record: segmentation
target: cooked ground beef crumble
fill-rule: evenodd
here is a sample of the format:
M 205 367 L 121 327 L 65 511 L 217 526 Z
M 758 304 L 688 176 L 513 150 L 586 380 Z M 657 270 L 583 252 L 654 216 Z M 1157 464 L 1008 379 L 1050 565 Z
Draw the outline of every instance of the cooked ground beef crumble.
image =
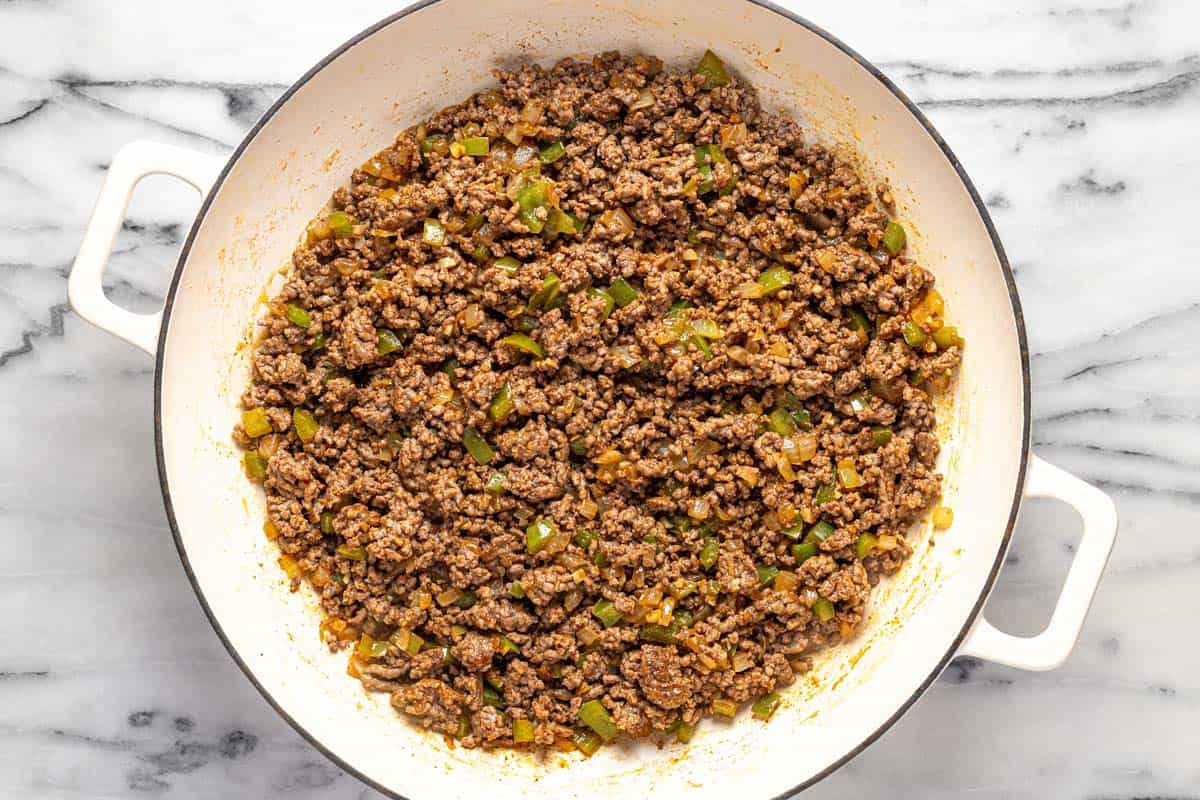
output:
M 437 113 L 362 166 L 312 225 L 264 319 L 235 440 L 246 449 L 246 472 L 265 486 L 271 535 L 294 588 L 307 579 L 319 594 L 326 616 L 319 631 L 331 648 L 351 648 L 350 672 L 420 724 L 471 747 L 569 745 L 589 753 L 612 737 L 673 730 L 685 742 L 704 714 L 733 715 L 747 701 L 765 719 L 813 652 L 855 635 L 873 586 L 911 553 L 905 532 L 940 496 L 933 394 L 947 390 L 962 345 L 927 272 L 907 257 L 886 186 L 869 187 L 840 152 L 807 142 L 795 121 L 761 110 L 754 91 L 709 54 L 692 70 L 666 71 L 655 57 L 609 55 L 497 74 L 498 86 Z

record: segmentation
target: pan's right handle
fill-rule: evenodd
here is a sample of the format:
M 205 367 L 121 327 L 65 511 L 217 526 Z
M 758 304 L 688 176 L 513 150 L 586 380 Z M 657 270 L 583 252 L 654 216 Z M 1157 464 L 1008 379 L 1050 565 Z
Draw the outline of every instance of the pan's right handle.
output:
M 104 295 L 102 278 L 134 188 L 141 179 L 152 174 L 166 174 L 182 179 L 206 196 L 227 159 L 165 144 L 139 141 L 126 144 L 112 160 L 68 280 L 68 298 L 72 307 L 83 319 L 154 355 L 163 312 L 144 314 L 133 313 L 113 303 Z
M 1031 456 L 1025 496 L 1056 499 L 1073 506 L 1083 519 L 1083 533 L 1057 603 L 1047 627 L 1039 634 L 1028 638 L 1001 632 L 980 615 L 959 653 L 1022 669 L 1039 671 L 1057 668 L 1066 660 L 1078 637 L 1108 560 L 1118 530 L 1118 517 L 1114 503 L 1107 494 L 1063 470 L 1037 457 Z

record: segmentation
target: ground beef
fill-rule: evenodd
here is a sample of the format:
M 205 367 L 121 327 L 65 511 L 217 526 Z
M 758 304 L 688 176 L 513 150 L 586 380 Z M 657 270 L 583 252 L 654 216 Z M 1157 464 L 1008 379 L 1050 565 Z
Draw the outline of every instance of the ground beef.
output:
M 466 670 L 472 672 L 484 671 L 490 667 L 492 662 L 492 657 L 495 652 L 495 644 L 490 638 L 474 633 L 465 633 L 458 640 L 452 648 L 452 652 L 461 667 Z
M 677 709 L 683 707 L 693 697 L 695 678 L 693 673 L 684 669 L 676 647 L 646 645 L 631 653 L 626 657 L 639 657 L 640 663 L 637 670 L 637 682 L 646 699 L 665 709 Z
M 464 698 L 440 680 L 430 679 L 422 679 L 393 693 L 391 701 L 396 708 L 407 714 L 421 718 L 429 728 L 449 734 L 456 732 Z
M 305 577 L 322 597 L 324 639 L 334 650 L 353 645 L 352 672 L 411 719 L 471 746 L 512 746 L 514 720 L 534 723 L 533 746 L 562 744 L 579 725 L 580 704 L 597 700 L 625 734 L 643 736 L 788 686 L 816 651 L 853 635 L 879 577 L 897 570 L 911 551 L 907 530 L 940 496 L 933 394 L 947 389 L 961 348 L 928 273 L 904 254 L 886 186 L 868 187 L 843 152 L 807 141 L 794 121 L 762 111 L 751 86 L 663 68 L 656 58 L 611 55 L 497 74 L 498 86 L 433 115 L 355 172 L 309 229 L 282 290 L 269 304 L 234 440 L 247 449 L 247 474 L 264 483 L 272 534 L 295 586 Z

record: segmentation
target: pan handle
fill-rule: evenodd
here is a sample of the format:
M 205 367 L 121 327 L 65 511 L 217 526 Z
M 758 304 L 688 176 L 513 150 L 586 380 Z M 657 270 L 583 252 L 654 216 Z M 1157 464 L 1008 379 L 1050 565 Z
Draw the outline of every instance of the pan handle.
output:
M 113 303 L 106 297 L 102 287 L 102 278 L 134 188 L 141 179 L 152 174 L 166 174 L 182 179 L 204 195 L 209 192 L 226 159 L 162 143 L 135 141 L 123 146 L 112 160 L 68 280 L 68 298 L 72 307 L 84 320 L 154 355 L 163 312 L 144 314 L 131 312 Z
M 1083 519 L 1083 533 L 1048 626 L 1034 637 L 1019 637 L 1001 632 L 980 616 L 958 654 L 973 656 L 989 661 L 1027 670 L 1049 670 L 1060 666 L 1066 660 L 1076 641 L 1106 565 L 1116 537 L 1118 522 L 1117 510 L 1110 497 L 1095 487 L 1037 457 L 1032 455 L 1025 496 L 1056 499 L 1071 505 Z

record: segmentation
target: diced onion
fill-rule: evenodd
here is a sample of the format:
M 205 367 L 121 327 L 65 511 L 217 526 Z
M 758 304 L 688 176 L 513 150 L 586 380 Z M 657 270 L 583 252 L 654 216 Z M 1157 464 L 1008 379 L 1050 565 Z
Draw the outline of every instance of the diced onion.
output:
M 735 124 L 724 126 L 720 132 L 721 143 L 723 147 L 728 148 L 735 147 L 743 142 L 748 135 L 748 127 L 743 121 Z
M 651 608 L 658 606 L 663 601 L 663 592 L 661 587 L 654 586 L 647 589 L 639 596 L 638 603 L 644 607 Z
M 457 588 L 451 587 L 437 594 L 435 598 L 439 606 L 447 606 L 458 600 L 463 596 L 463 592 Z
M 595 459 L 596 464 L 615 464 L 620 462 L 623 458 L 620 452 L 614 449 L 609 449 L 599 454 Z
M 715 454 L 721 450 L 721 445 L 707 438 L 703 438 L 698 441 L 689 449 L 688 456 L 689 462 L 694 465 L 708 455 Z
M 776 465 L 780 474 L 785 480 L 790 482 L 796 480 L 796 474 L 787 458 L 781 453 L 776 460 Z
M 763 413 L 763 403 L 757 398 L 748 393 L 744 395 L 741 400 L 741 404 L 745 412 L 752 415 L 758 415 Z
M 560 564 L 568 569 L 573 570 L 587 563 L 586 559 L 582 558 L 574 553 L 568 552 L 564 552 L 555 559 L 556 563 Z
M 490 147 L 489 157 L 493 167 L 501 170 L 509 168 L 514 153 L 514 149 L 508 141 L 500 140 Z
M 583 592 L 577 589 L 573 589 L 564 594 L 564 609 L 568 612 L 572 612 L 579 606 L 583 599 Z
M 754 299 L 761 298 L 764 293 L 763 287 L 757 281 L 749 281 L 738 285 L 735 289 L 736 294 L 740 297 L 747 299 Z
M 784 455 L 791 464 L 795 465 L 807 462 L 817 453 L 817 439 L 814 433 L 808 432 L 799 432 L 783 438 L 782 450 Z
M 823 249 L 816 254 L 816 259 L 820 267 L 827 273 L 833 273 L 836 268 L 838 261 L 835 251 L 831 249 Z
M 729 700 L 723 699 L 719 699 L 712 702 L 710 709 L 714 714 L 727 717 L 732 717 L 736 714 L 737 708 L 736 704 Z
M 751 353 L 743 347 L 735 345 L 727 348 L 726 352 L 729 358 L 736 363 L 743 366 L 747 365 L 752 361 L 753 357 Z
M 782 570 L 775 575 L 773 587 L 776 591 L 787 591 L 796 587 L 799 581 L 798 577 L 795 573 L 786 570 Z
M 661 623 L 665 625 L 671 623 L 676 603 L 675 598 L 669 596 L 664 598 L 659 610 L 659 618 Z
M 271 433 L 260 438 L 257 443 L 257 449 L 260 455 L 268 459 L 277 451 L 283 439 L 279 434 Z
M 515 167 L 519 169 L 523 169 L 531 163 L 537 160 L 538 152 L 536 148 L 529 145 L 520 145 L 514 152 L 512 156 L 512 162 Z
M 606 210 L 601 216 L 598 222 L 603 226 L 608 227 L 612 226 L 621 228 L 627 233 L 632 233 L 635 229 L 634 223 L 627 213 L 620 207 Z
M 543 547 L 541 551 L 551 554 L 561 553 L 568 545 L 572 537 L 565 529 L 557 532 Z
M 516 202 L 519 193 L 526 183 L 526 178 L 519 173 L 512 176 L 508 181 L 506 185 L 505 193 L 509 200 Z
M 473 330 L 481 325 L 485 316 L 479 304 L 471 303 L 462 311 L 462 323 L 465 329 L 469 330 Z
M 641 359 L 637 352 L 632 346 L 622 345 L 618 345 L 609 349 L 609 353 L 620 367 L 627 369 L 640 363 Z
M 649 89 L 641 89 L 637 98 L 629 107 L 631 111 L 634 111 L 650 107 L 654 105 L 654 100 L 652 94 Z
M 544 111 L 544 102 L 537 98 L 530 98 L 520 112 L 519 117 L 522 121 L 533 124 L 539 124 L 542 119 Z

